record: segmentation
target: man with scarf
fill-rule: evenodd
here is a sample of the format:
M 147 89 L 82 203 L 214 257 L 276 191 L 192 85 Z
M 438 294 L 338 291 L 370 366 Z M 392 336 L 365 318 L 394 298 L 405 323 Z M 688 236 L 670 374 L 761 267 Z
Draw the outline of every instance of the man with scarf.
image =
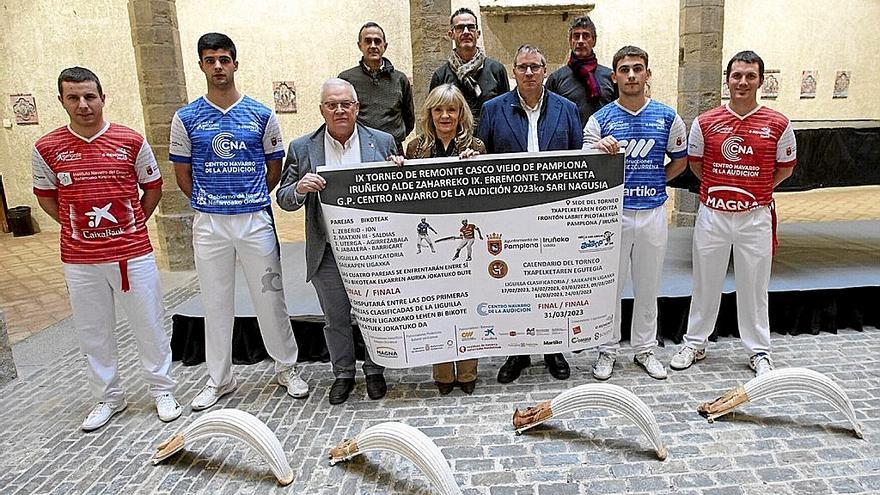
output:
M 358 65 L 339 74 L 339 78 L 347 81 L 354 86 L 359 98 L 360 107 L 358 120 L 368 127 L 378 129 L 391 134 L 395 139 L 398 149 L 402 149 L 402 143 L 415 126 L 415 115 L 411 85 L 406 75 L 396 69 L 384 55 L 388 46 L 383 28 L 374 22 L 368 22 L 361 27 L 358 37 L 358 47 L 363 55 Z
M 504 65 L 497 61 L 487 57 L 481 48 L 476 45 L 480 35 L 476 16 L 472 10 L 465 7 L 455 10 L 450 19 L 450 29 L 446 35 L 454 41 L 455 46 L 447 61 L 435 70 L 430 85 L 430 90 L 444 83 L 454 84 L 461 90 L 473 114 L 475 127 L 479 125 L 481 110 L 483 103 L 510 90 L 508 77 Z
M 587 124 L 590 116 L 602 107 L 618 98 L 617 90 L 611 79 L 612 69 L 598 64 L 594 49 L 596 42 L 596 26 L 588 16 L 575 18 L 569 29 L 569 40 L 571 52 L 567 65 L 562 66 L 549 76 L 546 83 L 547 89 L 564 97 L 575 103 L 578 107 L 582 128 Z

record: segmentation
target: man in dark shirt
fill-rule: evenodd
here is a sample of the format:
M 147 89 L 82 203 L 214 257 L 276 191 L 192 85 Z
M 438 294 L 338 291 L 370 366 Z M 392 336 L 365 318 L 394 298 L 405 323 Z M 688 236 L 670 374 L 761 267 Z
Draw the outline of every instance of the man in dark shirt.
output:
M 558 69 L 549 76 L 546 83 L 546 88 L 572 101 L 577 105 L 581 121 L 581 128 L 585 127 L 590 116 L 604 105 L 617 99 L 617 90 L 611 79 L 612 69 L 598 64 L 594 51 L 596 40 L 596 27 L 588 16 L 575 18 L 569 29 L 569 39 L 571 52 L 568 63 Z
M 415 117 L 411 84 L 405 74 L 396 70 L 389 60 L 383 56 L 388 46 L 383 28 L 374 22 L 368 22 L 359 30 L 358 47 L 363 55 L 358 65 L 339 74 L 339 78 L 348 81 L 354 86 L 359 98 L 360 106 L 358 120 L 368 127 L 378 129 L 391 134 L 395 139 L 398 149 L 403 149 L 402 144 L 406 137 L 414 129 Z
M 479 122 L 483 103 L 510 90 L 507 73 L 503 64 L 487 57 L 481 48 L 476 45 L 480 35 L 476 16 L 473 11 L 467 8 L 460 8 L 453 13 L 450 19 L 450 29 L 446 35 L 454 41 L 455 46 L 447 61 L 435 70 L 430 85 L 430 90 L 444 83 L 452 83 L 462 91 L 473 115 L 475 129 Z

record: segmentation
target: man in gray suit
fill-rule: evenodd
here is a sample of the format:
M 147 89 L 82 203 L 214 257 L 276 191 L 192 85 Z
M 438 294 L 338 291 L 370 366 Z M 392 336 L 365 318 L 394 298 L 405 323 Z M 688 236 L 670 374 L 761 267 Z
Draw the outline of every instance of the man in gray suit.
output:
M 356 123 L 359 105 L 354 87 L 347 81 L 335 78 L 327 80 L 321 87 L 320 110 L 326 123 L 316 131 L 298 138 L 290 143 L 277 196 L 279 207 L 291 211 L 306 205 L 306 281 L 312 281 L 325 317 L 324 333 L 331 359 L 333 372 L 336 378 L 329 392 L 329 403 L 340 404 L 346 401 L 354 386 L 355 358 L 351 321 L 351 305 L 330 247 L 317 192 L 325 188 L 326 180 L 315 172 L 319 166 L 349 166 L 353 164 L 383 161 L 397 153 L 395 141 L 390 134 Z M 384 368 L 372 362 L 368 352 L 363 367 L 368 395 L 372 399 L 383 398 L 387 389 L 383 374 Z

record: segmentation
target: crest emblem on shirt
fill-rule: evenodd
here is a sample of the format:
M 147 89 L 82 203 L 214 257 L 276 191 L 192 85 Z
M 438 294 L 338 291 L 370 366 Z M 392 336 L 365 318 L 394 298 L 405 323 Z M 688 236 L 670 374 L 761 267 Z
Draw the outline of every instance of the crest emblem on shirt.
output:
M 57 174 L 57 176 L 58 180 L 61 185 L 67 186 L 71 185 L 73 181 L 72 178 L 71 174 L 68 172 L 61 172 Z

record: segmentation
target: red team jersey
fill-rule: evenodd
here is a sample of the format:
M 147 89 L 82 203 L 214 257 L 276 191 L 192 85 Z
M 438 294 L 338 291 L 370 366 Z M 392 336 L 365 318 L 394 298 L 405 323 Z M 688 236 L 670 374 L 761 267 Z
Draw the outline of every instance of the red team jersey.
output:
M 140 134 L 122 125 L 109 124 L 90 140 L 79 136 L 67 127 L 61 127 L 40 138 L 34 146 L 32 163 L 33 169 L 34 193 L 39 196 L 57 197 L 61 230 L 61 258 L 64 263 L 83 264 L 107 263 L 132 259 L 153 252 L 145 224 L 145 216 L 140 204 L 138 186 L 144 189 L 159 188 L 163 184 L 152 150 Z
M 796 142 L 789 120 L 779 112 L 761 106 L 742 118 L 737 115 L 725 105 L 705 112 L 694 120 L 689 137 L 689 161 L 702 161 L 702 176 L 700 188 L 700 199 L 703 204 L 714 209 L 726 211 L 746 211 L 772 202 L 773 176 L 777 168 L 792 167 L 796 165 Z

